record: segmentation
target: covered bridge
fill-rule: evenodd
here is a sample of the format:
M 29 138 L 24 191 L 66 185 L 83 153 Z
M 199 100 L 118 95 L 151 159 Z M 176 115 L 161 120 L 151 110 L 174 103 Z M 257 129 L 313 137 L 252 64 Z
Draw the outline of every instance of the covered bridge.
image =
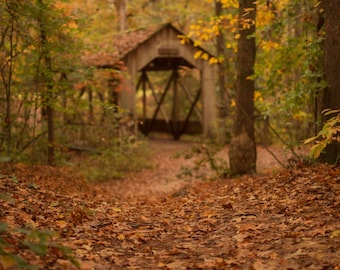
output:
M 122 33 L 112 39 L 113 53 L 104 55 L 99 53 L 88 59 L 91 64 L 99 68 L 108 68 L 117 69 L 119 61 L 126 70 L 125 79 L 120 82 L 124 85 L 117 94 L 116 100 L 117 104 L 130 113 L 134 119 L 138 118 L 139 128 L 146 135 L 153 131 L 161 131 L 171 133 L 175 139 L 179 139 L 183 133 L 200 133 L 211 137 L 216 117 L 216 75 L 215 66 L 200 58 L 193 57 L 198 50 L 205 54 L 207 58 L 213 57 L 210 53 L 198 46 L 194 46 L 193 42 L 190 40 L 184 44 L 180 43 L 179 35 L 184 34 L 171 24 L 164 24 Z M 162 89 L 156 88 L 150 77 L 151 72 L 156 79 L 167 77 Z M 193 76 L 197 82 L 187 81 L 183 80 L 183 74 L 187 71 L 196 70 Z M 186 104 L 184 109 L 182 104 Z

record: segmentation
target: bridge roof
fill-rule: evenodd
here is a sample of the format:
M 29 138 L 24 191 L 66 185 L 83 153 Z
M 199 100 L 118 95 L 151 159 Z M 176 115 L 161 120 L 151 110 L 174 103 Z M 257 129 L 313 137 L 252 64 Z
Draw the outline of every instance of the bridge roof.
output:
M 130 53 L 137 49 L 143 44 L 151 39 L 161 31 L 168 28 L 176 32 L 178 36 L 185 34 L 179 30 L 170 23 L 159 25 L 153 25 L 146 27 L 142 27 L 137 29 L 129 30 L 125 31 L 113 36 L 110 40 L 101 45 L 97 53 L 88 55 L 82 58 L 86 64 L 100 68 L 117 68 L 122 64 L 122 60 Z M 203 48 L 199 46 L 194 46 L 194 42 L 189 39 L 187 45 L 191 46 L 206 53 L 212 58 L 213 55 Z

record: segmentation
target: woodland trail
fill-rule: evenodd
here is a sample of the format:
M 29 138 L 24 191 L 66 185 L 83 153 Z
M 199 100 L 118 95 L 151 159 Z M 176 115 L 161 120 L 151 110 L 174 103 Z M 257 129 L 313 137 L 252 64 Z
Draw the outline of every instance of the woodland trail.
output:
M 152 168 L 143 170 L 141 172 L 128 174 L 123 180 L 118 180 L 103 184 L 104 189 L 108 189 L 113 191 L 120 196 L 127 198 L 157 198 L 172 195 L 182 191 L 192 184 L 212 178 L 216 177 L 209 167 L 205 162 L 206 167 L 202 168 L 196 173 L 197 177 L 177 177 L 184 170 L 193 172 L 194 163 L 198 158 L 202 159 L 202 155 L 194 154 L 192 158 L 188 159 L 184 157 L 193 153 L 192 148 L 199 148 L 203 145 L 199 143 L 159 139 L 153 139 L 148 141 L 149 148 L 153 153 L 151 160 Z M 266 148 L 259 146 L 257 149 L 257 170 L 259 175 L 276 171 L 283 168 L 279 163 L 269 152 Z M 271 147 L 270 150 L 282 163 L 286 164 L 290 154 L 279 147 Z M 226 146 L 219 150 L 216 155 L 216 159 L 221 160 L 226 163 L 228 162 L 228 147 Z
M 154 167 L 117 182 L 112 181 L 98 185 L 86 184 L 69 169 L 40 166 L 31 167 L 21 164 L 16 165 L 12 176 L 1 172 L 0 191 L 0 221 L 5 222 L 12 228 L 28 227 L 41 230 L 49 229 L 57 233 L 53 240 L 71 248 L 75 259 L 80 263 L 80 269 L 239 269 L 329 269 L 338 270 L 340 266 L 340 168 L 321 164 L 306 167 L 299 164 L 289 170 L 266 173 L 267 168 L 275 168 L 273 161 L 266 160 L 268 167 L 262 166 L 264 172 L 258 175 L 215 181 L 204 181 L 197 179 L 181 182 L 174 169 L 183 164 L 184 160 L 171 158 L 178 150 L 178 144 L 160 145 L 156 141 L 151 146 L 156 148 L 154 158 L 158 163 Z M 47 244 L 46 255 L 36 256 L 24 241 L 25 237 L 13 229 L 0 233 L 9 243 L 7 249 L 42 269 L 76 269 L 57 247 Z M 14 263 L 5 256 L 0 256 L 0 269 L 15 269 Z M 39 239 L 33 239 L 37 245 Z M 192 146 L 185 144 L 183 148 Z

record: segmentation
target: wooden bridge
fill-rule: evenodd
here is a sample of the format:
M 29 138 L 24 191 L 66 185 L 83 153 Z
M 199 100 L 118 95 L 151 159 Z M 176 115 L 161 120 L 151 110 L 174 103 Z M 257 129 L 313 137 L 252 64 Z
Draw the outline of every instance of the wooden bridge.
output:
M 174 139 L 179 139 L 182 134 L 189 133 L 200 133 L 206 136 L 213 136 L 216 117 L 216 73 L 215 66 L 202 59 L 193 57 L 198 50 L 206 54 L 207 58 L 214 57 L 207 50 L 195 45 L 191 40 L 184 44 L 180 44 L 179 35 L 185 35 L 171 24 L 164 24 L 125 32 L 113 38 L 112 43 L 115 53 L 94 56 L 89 60 L 90 64 L 100 68 L 120 69 L 126 75 L 119 82 L 121 90 L 117 91 L 117 83 L 109 84 L 115 96 L 114 102 L 130 113 L 139 124 L 138 128 L 146 135 L 154 131 L 171 133 Z M 155 79 L 163 78 L 163 85 L 151 81 Z M 186 78 L 190 77 L 189 83 Z

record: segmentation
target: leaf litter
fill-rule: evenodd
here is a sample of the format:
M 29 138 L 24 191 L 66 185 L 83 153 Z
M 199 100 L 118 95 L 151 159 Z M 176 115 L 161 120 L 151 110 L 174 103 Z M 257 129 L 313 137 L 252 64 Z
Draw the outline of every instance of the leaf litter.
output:
M 186 191 L 174 196 L 173 190 L 163 189 L 159 194 L 146 190 L 144 196 L 136 192 L 134 197 L 133 188 L 137 191 L 142 185 L 142 178 L 150 177 L 146 183 L 156 185 L 164 171 L 143 172 L 129 179 L 130 183 L 124 187 L 125 182 L 112 182 L 97 184 L 86 183 L 70 168 L 54 168 L 43 166 L 29 166 L 22 164 L 15 164 L 12 175 L 0 174 L 0 222 L 5 222 L 11 228 L 23 228 L 28 226 L 40 230 L 49 230 L 55 232 L 54 241 L 72 249 L 81 269 L 287 269 L 340 269 L 340 168 L 322 164 L 316 164 L 307 167 L 303 166 L 288 170 L 280 170 L 273 173 L 214 181 L 191 181 L 176 187 Z M 63 254 L 52 249 L 43 256 L 38 256 L 20 245 L 20 236 L 13 234 L 7 236 L 0 232 L 11 244 L 10 250 L 41 269 L 76 269 Z M 0 269 L 13 269 L 13 264 L 7 264 L 4 256 L 0 257 Z

